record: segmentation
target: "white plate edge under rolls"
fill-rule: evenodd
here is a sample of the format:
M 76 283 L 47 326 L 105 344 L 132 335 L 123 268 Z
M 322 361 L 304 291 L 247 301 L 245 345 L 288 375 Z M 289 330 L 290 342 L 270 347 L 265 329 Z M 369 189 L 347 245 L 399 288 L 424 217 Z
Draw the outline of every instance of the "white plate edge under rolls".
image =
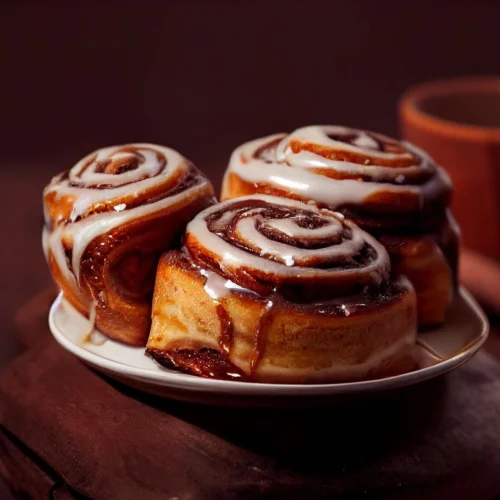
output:
M 130 378 L 157 386 L 168 387 L 190 391 L 232 395 L 267 396 L 306 396 L 368 392 L 379 391 L 401 387 L 426 380 L 445 373 L 461 365 L 473 356 L 486 341 L 489 331 L 489 324 L 485 314 L 470 293 L 461 286 L 459 292 L 462 297 L 471 308 L 480 321 L 481 325 L 481 332 L 474 343 L 457 354 L 435 365 L 412 372 L 385 378 L 365 381 L 321 384 L 273 384 L 253 382 L 242 382 L 203 378 L 167 370 L 158 371 L 130 366 L 105 358 L 87 350 L 68 339 L 59 329 L 55 323 L 54 317 L 59 303 L 62 299 L 62 294 L 58 295 L 51 307 L 49 314 L 49 327 L 56 341 L 64 348 L 85 362 L 109 374 L 118 376 L 122 379 Z

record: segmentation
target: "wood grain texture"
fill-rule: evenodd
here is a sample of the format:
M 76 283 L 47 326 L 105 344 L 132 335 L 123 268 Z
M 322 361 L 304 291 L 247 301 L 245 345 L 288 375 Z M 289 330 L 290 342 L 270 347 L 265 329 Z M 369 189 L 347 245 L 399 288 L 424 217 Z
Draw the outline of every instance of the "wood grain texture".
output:
M 24 450 L 20 449 L 8 436 L 4 431 L 0 431 L 0 474 L 4 480 L 8 483 L 12 491 L 17 497 L 32 498 L 43 497 L 48 498 L 57 485 L 55 481 L 50 477 L 34 462 L 28 457 Z
M 46 328 L 39 330 L 39 337 L 46 337 L 19 358 L 0 378 L 0 408 L 2 424 L 67 485 L 68 491 L 98 499 L 154 499 L 159 498 L 202 499 L 276 498 L 280 499 L 351 498 L 360 494 L 365 498 L 470 498 L 489 499 L 500 492 L 500 437 L 498 430 L 500 419 L 500 365 L 486 354 L 480 354 L 468 364 L 445 377 L 401 391 L 322 410 L 234 409 L 200 406 L 161 399 L 141 394 L 110 381 L 91 370 L 60 348 L 49 338 Z M 47 296 L 31 306 L 33 323 L 46 318 Z
M 2 426 L 0 430 L 0 477 L 8 484 L 12 498 L 31 498 L 35 499 L 42 498 L 49 498 L 53 500 L 69 500 L 74 498 L 68 487 L 55 471 L 48 470 L 46 464 L 6 429 Z M 11 498 L 0 488 L 0 498 L 4 499 Z
M 496 41 L 500 3 L 487 0 L 455 2 L 314 2 L 306 7 L 299 2 L 268 2 L 264 8 L 257 2 L 142 2 L 141 7 L 125 2 L 23 2 L 5 1 L 5 15 L 0 15 L 0 52 L 5 56 L 3 90 L 2 162 L 0 166 L 3 194 L 1 201 L 5 238 L 1 246 L 3 259 L 0 316 L 3 324 L 0 366 L 14 355 L 8 332 L 12 313 L 26 298 L 49 282 L 40 247 L 41 214 L 39 193 L 52 175 L 68 167 L 89 150 L 108 144 L 142 140 L 169 144 L 187 154 L 219 184 L 231 150 L 246 139 L 310 123 L 344 123 L 397 134 L 395 101 L 408 85 L 437 77 L 500 72 Z M 46 326 L 49 298 L 17 315 L 24 347 L 39 346 L 11 367 L 2 379 L 1 421 L 80 492 L 99 498 L 192 498 L 286 498 L 318 498 L 342 491 L 344 497 L 371 489 L 363 498 L 491 498 L 498 490 L 498 394 L 498 366 L 482 355 L 438 384 L 430 384 L 389 405 L 366 404 L 333 413 L 230 411 L 157 401 L 111 385 L 49 342 Z M 299 36 L 286 36 L 287 25 L 301 30 Z M 53 491 L 54 499 L 67 496 L 67 487 Z M 338 40 L 342 50 L 332 50 Z

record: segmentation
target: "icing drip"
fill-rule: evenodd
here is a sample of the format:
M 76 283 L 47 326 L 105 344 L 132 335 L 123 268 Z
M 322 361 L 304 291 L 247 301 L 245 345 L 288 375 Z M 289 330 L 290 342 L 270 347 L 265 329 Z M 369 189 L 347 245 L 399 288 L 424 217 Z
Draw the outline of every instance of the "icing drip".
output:
M 213 300 L 218 301 L 228 295 L 232 291 L 239 291 L 253 293 L 245 288 L 244 288 L 231 281 L 226 279 L 212 271 L 200 268 L 199 272 L 206 278 L 206 282 L 204 288 L 206 292 Z
M 103 345 L 106 342 L 107 338 L 95 329 L 96 313 L 96 303 L 94 302 L 90 308 L 89 317 L 89 327 L 88 331 L 84 336 L 83 343 L 90 343 L 97 346 Z
M 214 302 L 221 329 L 218 341 L 222 352 L 229 356 L 233 343 L 234 327 L 229 313 L 219 300 L 224 298 L 233 291 L 237 290 L 246 293 L 253 293 L 252 291 L 239 286 L 211 271 L 200 268 L 199 273 L 206 277 L 205 290 Z M 255 332 L 254 343 L 254 354 L 250 362 L 250 375 L 254 374 L 263 356 L 266 342 L 266 326 L 269 322 L 271 318 L 271 312 L 274 304 L 272 300 L 268 300 L 266 304 L 259 320 L 259 325 Z
M 224 306 L 218 303 L 216 309 L 217 315 L 219 319 L 221 331 L 219 337 L 219 344 L 221 348 L 224 353 L 229 355 L 233 342 L 233 325 L 230 316 L 224 307 Z
M 220 326 L 219 345 L 221 349 L 225 354 L 229 354 L 233 343 L 233 325 L 230 316 L 220 301 L 230 293 L 233 284 L 237 288 L 241 288 L 229 281 L 211 271 L 200 268 L 199 271 L 206 279 L 204 289 L 213 301 L 216 307 L 216 312 L 219 320 Z
M 390 265 L 387 252 L 375 239 L 339 214 L 300 202 L 272 196 L 254 195 L 224 202 L 201 211 L 187 226 L 184 251 L 188 256 L 194 269 L 205 277 L 204 290 L 214 303 L 220 325 L 219 344 L 221 353 L 230 357 L 233 343 L 234 326 L 227 307 L 227 299 L 231 293 L 252 293 L 264 304 L 253 339 L 253 354 L 248 361 L 250 375 L 254 375 L 264 357 L 268 333 L 273 320 L 275 302 L 294 300 L 295 287 L 310 286 L 316 291 L 321 288 L 330 299 L 321 301 L 314 299 L 299 302 L 297 307 L 310 307 L 320 314 L 346 317 L 363 309 L 371 287 L 376 288 L 382 284 L 387 290 L 390 273 Z
M 259 320 L 259 325 L 255 333 L 254 348 L 254 355 L 250 363 L 250 373 L 253 375 L 256 371 L 260 362 L 264 355 L 264 351 L 266 343 L 267 327 L 272 319 L 273 300 L 268 300 Z
M 215 311 L 220 323 L 220 329 L 216 348 L 211 340 L 208 348 L 193 352 L 171 351 L 166 356 L 181 356 L 180 367 L 186 367 L 193 359 L 194 367 L 189 370 L 195 370 L 198 375 L 225 379 L 238 377 L 240 381 L 256 380 L 269 369 L 275 369 L 272 362 L 265 361 L 270 353 L 265 351 L 270 342 L 270 332 L 277 332 L 273 327 L 275 317 L 283 314 L 283 306 L 305 315 L 309 314 L 333 317 L 361 316 L 393 304 L 412 292 L 410 283 L 405 278 L 401 278 L 395 283 L 391 281 L 384 284 L 382 288 L 367 287 L 358 293 L 349 295 L 345 294 L 322 300 L 314 300 L 298 303 L 289 300 L 284 290 L 275 289 L 267 296 L 256 293 L 254 289 L 244 287 L 228 279 L 220 272 L 213 271 L 213 253 L 207 251 L 205 261 L 201 262 L 200 253 L 196 258 L 191 252 L 192 248 L 188 239 L 184 248 L 181 263 L 205 278 L 204 289 L 215 305 Z M 336 373 L 342 379 L 367 377 L 387 359 L 389 364 L 393 362 L 392 357 L 403 351 L 408 352 L 408 365 L 412 362 L 410 354 L 415 341 L 416 325 L 412 322 L 400 340 L 384 345 L 374 354 L 352 365 L 347 365 L 341 361 L 323 369 L 325 373 Z M 254 304 L 261 303 L 259 316 L 245 335 L 245 349 L 238 343 L 238 348 L 232 349 L 235 339 L 241 338 L 241 332 L 245 330 L 244 324 L 237 322 L 238 315 L 234 316 L 235 325 L 229 312 L 233 300 L 237 302 L 242 299 L 242 294 L 249 294 Z M 252 196 L 240 201 L 254 209 L 249 202 L 254 201 L 262 202 L 265 197 L 267 205 L 272 203 L 274 197 Z M 234 214 L 242 207 L 231 205 L 229 211 Z M 310 377 L 310 371 L 304 367 L 303 374 L 304 378 Z M 234 221 L 224 217 L 225 222 L 231 226 L 235 225 Z M 209 225 L 213 221 L 208 214 Z M 301 373 L 302 369 L 298 368 L 295 373 Z M 330 285 L 335 293 L 337 287 Z M 219 231 L 224 229 L 215 224 Z M 211 358 L 206 360 L 209 351 Z M 221 208 L 220 204 L 213 209 Z
M 90 335 L 89 338 L 88 342 L 94 344 L 92 345 L 100 346 L 104 344 L 108 339 L 108 338 L 98 331 L 94 329 Z
M 200 268 L 199 273 L 206 277 L 206 282 L 204 288 L 207 293 L 212 299 L 216 306 L 216 311 L 220 324 L 221 331 L 218 339 L 219 345 L 223 353 L 230 355 L 233 339 L 234 327 L 230 316 L 225 307 L 218 301 L 232 292 L 236 290 L 246 293 L 252 293 L 251 291 L 239 286 L 211 271 Z M 263 355 L 266 341 L 266 326 L 271 318 L 271 313 L 273 306 L 273 300 L 268 300 L 259 320 L 259 325 L 255 332 L 254 347 L 254 355 L 250 362 L 250 373 L 254 374 Z

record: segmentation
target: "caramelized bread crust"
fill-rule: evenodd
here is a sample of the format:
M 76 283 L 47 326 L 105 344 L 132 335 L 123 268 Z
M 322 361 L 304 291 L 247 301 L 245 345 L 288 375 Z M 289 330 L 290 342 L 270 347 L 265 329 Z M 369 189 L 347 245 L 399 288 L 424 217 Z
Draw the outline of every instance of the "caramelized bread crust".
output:
M 453 295 L 453 277 L 450 265 L 438 244 L 430 237 L 393 237 L 387 236 L 380 239 L 387 249 L 392 261 L 394 275 L 405 275 L 411 282 L 416 292 L 418 313 L 418 323 L 420 328 L 432 328 L 440 325 L 445 321 L 447 310 Z
M 113 339 L 134 345 L 145 345 L 151 324 L 151 304 L 157 263 L 163 251 L 178 245 L 180 236 L 189 220 L 198 212 L 213 203 L 213 187 L 195 167 L 173 150 L 153 145 L 130 145 L 103 149 L 88 156 L 69 171 L 54 178 L 44 192 L 45 223 L 44 234 L 44 246 L 49 268 L 56 283 L 70 302 L 82 313 L 95 320 L 96 327 L 103 333 Z
M 152 327 L 147 346 L 147 353 L 162 364 L 201 376 L 265 382 L 304 383 L 360 380 L 408 371 L 415 367 L 413 348 L 416 341 L 416 299 L 414 289 L 406 278 L 392 279 L 390 260 L 386 250 L 377 240 L 338 213 L 284 198 L 259 195 L 239 198 L 212 206 L 200 213 L 187 225 L 183 250 L 167 252 L 160 260 L 154 294 Z
M 213 299 L 207 292 L 207 275 L 189 257 L 178 251 L 169 251 L 161 258 L 158 268 L 153 305 L 151 333 L 147 345 L 147 353 L 161 364 L 204 377 L 263 382 L 300 383 L 351 381 L 381 377 L 409 371 L 415 368 L 412 349 L 416 335 L 416 312 L 414 291 L 404 279 L 388 286 L 384 293 L 372 297 L 358 296 L 349 304 L 309 303 L 293 303 L 276 294 L 264 297 L 249 291 L 232 290 L 223 297 Z
M 279 196 L 304 202 L 314 202 L 317 206 L 336 210 L 379 239 L 387 248 L 396 273 L 405 274 L 415 287 L 418 299 L 418 324 L 424 328 L 438 326 L 443 323 L 456 286 L 459 243 L 459 230 L 448 209 L 451 193 L 451 186 L 445 173 L 422 151 L 407 143 L 400 142 L 375 133 L 341 127 L 305 127 L 288 135 L 282 134 L 250 142 L 236 149 L 231 158 L 222 186 L 221 199 L 226 200 L 256 194 Z

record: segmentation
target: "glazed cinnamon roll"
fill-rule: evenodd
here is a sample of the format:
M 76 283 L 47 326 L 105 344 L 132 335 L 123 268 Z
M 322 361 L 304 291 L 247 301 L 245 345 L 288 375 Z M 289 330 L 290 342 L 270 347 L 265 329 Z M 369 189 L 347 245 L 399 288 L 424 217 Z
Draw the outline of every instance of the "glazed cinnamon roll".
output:
M 414 290 L 405 278 L 392 279 L 390 259 L 384 247 L 374 238 L 338 213 L 309 204 L 272 196 L 254 195 L 214 205 L 200 213 L 187 225 L 183 250 L 167 252 L 160 260 L 154 294 L 151 332 L 146 352 L 161 364 L 206 377 L 281 383 L 348 381 L 384 376 L 413 369 L 412 347 L 416 337 L 416 302 Z
M 144 345 L 150 328 L 151 301 L 157 263 L 161 253 L 176 244 L 187 223 L 195 214 L 215 201 L 212 185 L 195 166 L 174 150 L 150 144 L 132 144 L 101 149 L 88 155 L 68 171 L 54 177 L 44 191 L 45 226 L 43 232 L 44 250 L 53 278 L 68 300 L 81 312 L 89 316 L 101 332 L 112 338 L 129 344 Z
M 337 126 L 311 126 L 299 129 L 288 135 L 279 134 L 247 143 L 236 149 L 231 158 L 223 183 L 222 200 L 257 193 L 276 195 L 304 201 L 314 201 L 318 206 L 338 211 L 387 245 L 395 272 L 404 272 L 415 286 L 418 299 L 419 323 L 422 327 L 442 324 L 453 292 L 456 275 L 459 233 L 449 210 L 451 187 L 450 178 L 425 152 L 406 142 L 400 142 L 377 133 Z

